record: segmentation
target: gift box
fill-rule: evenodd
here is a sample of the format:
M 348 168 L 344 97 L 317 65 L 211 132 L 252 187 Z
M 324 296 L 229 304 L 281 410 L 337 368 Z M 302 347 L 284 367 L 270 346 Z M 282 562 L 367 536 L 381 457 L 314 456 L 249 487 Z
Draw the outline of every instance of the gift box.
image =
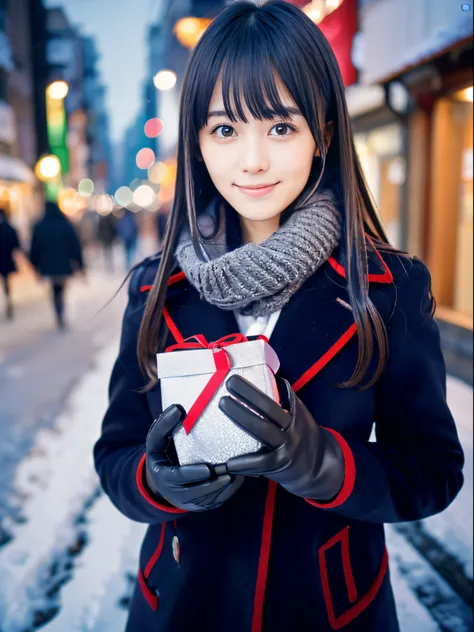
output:
M 225 385 L 226 380 L 233 374 L 241 375 L 277 402 L 278 392 L 274 375 L 279 367 L 278 357 L 264 336 L 249 340 L 241 334 L 232 334 L 209 344 L 203 336 L 194 336 L 168 348 L 165 353 L 157 353 L 157 368 L 161 391 L 163 410 L 172 404 L 181 404 L 186 411 L 187 415 L 181 427 L 175 431 L 173 437 L 180 465 L 200 463 L 221 464 L 233 457 L 258 451 L 262 445 L 241 429 L 220 410 L 218 405 L 221 397 L 229 394 Z

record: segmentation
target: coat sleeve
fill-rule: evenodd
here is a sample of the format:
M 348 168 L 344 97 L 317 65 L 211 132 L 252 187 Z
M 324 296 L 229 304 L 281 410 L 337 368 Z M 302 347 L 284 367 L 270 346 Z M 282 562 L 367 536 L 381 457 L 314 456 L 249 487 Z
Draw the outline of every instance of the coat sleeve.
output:
M 109 405 L 103 420 L 101 435 L 94 447 L 94 463 L 103 489 L 120 512 L 135 521 L 147 523 L 161 523 L 181 517 L 185 512 L 151 496 L 145 485 L 144 478 L 145 445 L 147 433 L 152 422 L 152 418 L 146 394 L 140 391 L 146 384 L 138 364 L 136 348 L 139 329 L 145 303 L 139 289 L 143 268 L 138 268 L 132 275 L 129 290 L 129 299 L 124 316 L 119 353 L 112 372 L 109 389 Z M 155 415 L 161 413 L 161 399 L 158 386 L 154 396 L 154 402 L 158 400 L 158 407 L 154 411 Z
M 453 418 L 446 401 L 446 370 L 441 350 L 439 331 L 432 314 L 431 280 L 427 268 L 415 258 L 410 274 L 399 289 L 395 310 L 388 326 L 389 358 L 383 375 L 376 385 L 376 442 L 362 441 L 339 435 L 333 431 L 344 452 L 346 468 L 344 484 L 336 499 L 326 504 L 308 500 L 313 505 L 359 520 L 381 523 L 389 523 L 422 519 L 442 511 L 453 501 L 462 486 L 464 457 Z

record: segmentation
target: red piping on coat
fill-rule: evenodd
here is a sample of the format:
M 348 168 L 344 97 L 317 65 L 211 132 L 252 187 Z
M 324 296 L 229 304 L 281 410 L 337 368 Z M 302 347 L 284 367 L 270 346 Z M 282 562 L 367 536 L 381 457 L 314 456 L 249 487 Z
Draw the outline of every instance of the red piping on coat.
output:
M 262 628 L 263 610 L 266 585 L 268 573 L 268 567 L 271 545 L 271 540 L 274 510 L 277 485 L 274 481 L 269 481 L 265 506 L 261 545 L 258 567 L 254 603 L 251 632 L 261 632 Z
M 151 608 L 155 611 L 158 609 L 158 605 L 159 601 L 157 596 L 151 592 L 146 583 L 142 573 L 141 568 L 138 573 L 138 580 L 139 586 L 144 597 L 148 603 Z
M 184 338 L 175 324 L 173 320 L 172 320 L 166 307 L 163 307 L 163 316 L 168 327 L 170 331 L 178 344 L 184 342 Z
M 156 611 L 158 609 L 159 601 L 158 596 L 150 591 L 146 583 L 146 582 L 153 568 L 161 555 L 163 549 L 166 530 L 166 523 L 162 523 L 159 542 L 155 551 L 146 565 L 144 573 L 139 568 L 138 578 L 139 586 L 144 597 L 152 609 Z
M 167 285 L 168 287 L 186 278 L 184 272 L 180 271 L 180 272 L 170 276 L 169 280 Z M 151 290 L 152 289 L 152 285 L 145 285 L 140 287 L 140 292 L 146 292 Z
M 149 579 L 148 578 L 152 570 L 159 558 L 162 552 L 164 544 L 166 528 L 166 523 L 163 523 L 161 527 L 160 537 L 159 542 L 155 551 L 149 560 L 145 568 L 144 575 L 145 579 Z
M 369 272 L 368 277 L 369 282 L 382 283 L 387 284 L 393 282 L 393 276 L 388 266 L 379 252 L 375 247 L 372 242 L 370 238 L 368 238 L 371 242 L 374 248 L 375 253 L 380 261 L 384 269 L 384 273 L 375 274 Z M 330 257 L 328 260 L 328 262 L 339 275 L 345 278 L 347 278 L 346 272 L 344 266 L 337 262 L 336 258 Z
M 179 514 L 187 513 L 186 511 L 175 507 L 163 505 L 159 504 L 156 500 L 149 495 L 143 483 L 143 470 L 146 457 L 145 453 L 140 460 L 137 468 L 136 475 L 136 483 L 140 493 L 150 504 L 162 511 L 170 513 Z
M 340 491 L 332 501 L 324 503 L 320 503 L 314 500 L 306 498 L 305 499 L 308 503 L 316 507 L 325 509 L 334 508 L 342 504 L 348 499 L 352 492 L 355 484 L 356 474 L 356 469 L 354 457 L 348 444 L 342 436 L 336 431 L 330 428 L 321 427 L 325 430 L 331 433 L 337 440 L 343 453 L 344 461 L 344 481 Z
M 339 541 L 341 541 L 342 556 L 343 567 L 346 584 L 348 591 L 349 600 L 353 603 L 357 600 L 357 591 L 352 572 L 350 557 L 348 535 L 349 526 L 348 526 L 331 538 L 320 548 L 318 553 L 324 599 L 325 599 L 329 622 L 333 630 L 337 630 L 347 625 L 369 606 L 379 591 L 388 568 L 388 554 L 385 548 L 379 572 L 377 576 L 367 592 L 363 595 L 359 601 L 342 615 L 336 617 L 332 600 L 327 568 L 325 552 Z
M 321 371 L 329 362 L 349 341 L 355 334 L 357 329 L 355 322 L 351 326 L 336 342 L 321 358 L 306 371 L 303 374 L 292 386 L 293 390 L 297 392 Z

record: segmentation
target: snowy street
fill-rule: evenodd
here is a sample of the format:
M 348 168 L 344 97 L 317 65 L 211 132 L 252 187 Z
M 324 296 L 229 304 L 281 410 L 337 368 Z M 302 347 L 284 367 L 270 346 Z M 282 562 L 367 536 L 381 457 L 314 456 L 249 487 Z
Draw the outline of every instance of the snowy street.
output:
M 73 281 L 68 301 L 70 329 L 64 332 L 54 332 L 50 308 L 40 296 L 20 304 L 14 323 L 0 322 L 0 458 L 2 465 L 0 492 L 0 632 L 26 632 L 40 628 L 46 632 L 119 632 L 124 629 L 127 605 L 137 568 L 138 548 L 146 526 L 133 523 L 121 515 L 99 489 L 92 461 L 92 447 L 99 434 L 102 414 L 106 406 L 108 380 L 117 349 L 121 318 L 126 294 L 123 290 L 104 311 L 98 312 L 113 295 L 123 278 L 119 273 L 108 277 L 102 270 L 94 270 L 86 281 Z M 458 380 L 449 378 L 448 395 L 466 456 L 465 486 L 448 511 L 420 523 L 394 525 L 386 529 L 393 581 L 402 632 L 469 632 L 472 628 L 472 454 L 472 389 Z

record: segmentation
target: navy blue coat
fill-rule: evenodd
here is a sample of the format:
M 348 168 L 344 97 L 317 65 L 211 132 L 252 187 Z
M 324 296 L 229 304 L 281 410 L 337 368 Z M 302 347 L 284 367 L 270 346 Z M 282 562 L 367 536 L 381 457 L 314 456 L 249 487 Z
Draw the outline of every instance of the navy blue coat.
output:
M 34 225 L 29 257 L 32 264 L 41 275 L 46 277 L 63 276 L 71 276 L 75 270 L 84 268 L 81 244 L 75 229 L 71 223 L 61 212 L 57 206 L 47 204 L 45 216 Z
M 369 255 L 370 296 L 387 325 L 390 355 L 384 374 L 376 385 L 364 391 L 357 388 L 341 389 L 337 385 L 351 377 L 357 359 L 357 336 L 346 287 L 345 272 L 338 252 L 301 287 L 282 311 L 270 341 L 281 361 L 280 375 L 289 380 L 318 423 L 334 432 L 344 452 L 346 468 L 344 485 L 336 499 L 324 505 L 295 496 L 264 478 L 248 478 L 238 492 L 220 509 L 186 514 L 149 496 L 142 482 L 147 429 L 161 411 L 159 387 L 143 395 L 137 391 L 145 384 L 136 360 L 137 335 L 147 294 L 157 272 L 158 257 L 148 258 L 132 277 L 119 354 L 110 382 L 110 405 L 104 419 L 102 434 L 95 447 L 95 463 L 103 488 L 118 509 L 133 520 L 150 524 L 141 550 L 138 579 L 131 604 L 127 632 L 324 632 L 341 629 L 353 632 L 395 632 L 399 630 L 390 581 L 383 523 L 423 519 L 446 508 L 462 486 L 463 454 L 446 400 L 445 371 L 437 326 L 432 317 L 429 272 L 419 260 L 374 252 Z M 170 345 L 178 338 L 203 333 L 208 342 L 238 331 L 234 315 L 202 301 L 196 291 L 176 269 L 169 286 L 166 305 Z M 375 423 L 377 442 L 368 442 Z

